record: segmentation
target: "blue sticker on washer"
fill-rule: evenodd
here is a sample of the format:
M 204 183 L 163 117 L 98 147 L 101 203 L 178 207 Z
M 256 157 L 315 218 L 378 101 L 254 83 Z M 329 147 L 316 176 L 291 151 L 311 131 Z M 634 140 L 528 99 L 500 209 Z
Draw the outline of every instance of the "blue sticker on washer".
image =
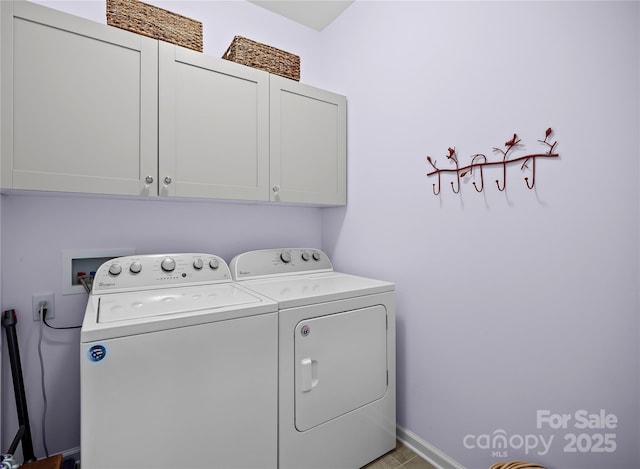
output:
M 94 362 L 97 362 L 102 360 L 106 355 L 106 349 L 104 346 L 100 345 L 94 345 L 89 349 L 88 354 L 90 360 Z

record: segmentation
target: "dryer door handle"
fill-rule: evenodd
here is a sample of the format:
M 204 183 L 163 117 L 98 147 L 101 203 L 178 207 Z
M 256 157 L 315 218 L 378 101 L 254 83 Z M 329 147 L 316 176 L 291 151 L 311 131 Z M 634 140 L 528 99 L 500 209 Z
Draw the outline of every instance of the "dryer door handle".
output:
M 301 361 L 301 380 L 300 384 L 302 392 L 308 392 L 318 385 L 319 380 L 318 377 L 318 364 L 317 360 L 313 360 L 310 358 L 306 358 Z

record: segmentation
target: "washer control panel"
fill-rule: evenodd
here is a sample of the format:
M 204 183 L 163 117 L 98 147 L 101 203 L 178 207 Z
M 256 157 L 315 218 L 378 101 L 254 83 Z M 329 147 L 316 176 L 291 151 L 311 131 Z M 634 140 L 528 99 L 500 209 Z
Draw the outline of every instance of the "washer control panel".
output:
M 95 275 L 92 288 L 92 293 L 116 292 L 145 289 L 163 288 L 225 282 L 231 282 L 231 276 L 229 268 L 223 259 L 213 254 L 195 253 L 176 253 L 170 254 L 128 256 L 111 259 L 100 266 Z
M 241 254 L 233 258 L 230 264 L 233 280 L 245 280 L 255 278 L 306 273 L 333 271 L 332 263 L 326 254 L 319 249 L 307 248 L 286 248 L 282 249 L 271 249 L 252 251 Z

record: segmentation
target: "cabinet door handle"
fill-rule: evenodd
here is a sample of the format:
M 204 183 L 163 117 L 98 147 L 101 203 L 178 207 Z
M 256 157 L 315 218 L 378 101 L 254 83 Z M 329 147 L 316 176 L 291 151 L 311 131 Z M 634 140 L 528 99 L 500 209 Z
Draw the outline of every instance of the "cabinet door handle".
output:
M 279 185 L 275 185 L 272 189 L 274 193 L 278 193 L 280 190 L 281 189 Z
M 146 176 L 145 179 L 145 187 L 147 188 L 151 187 L 150 186 L 154 181 L 154 180 L 153 176 Z
M 170 185 L 172 182 L 172 178 L 168 176 L 164 178 L 164 184 L 166 185 Z

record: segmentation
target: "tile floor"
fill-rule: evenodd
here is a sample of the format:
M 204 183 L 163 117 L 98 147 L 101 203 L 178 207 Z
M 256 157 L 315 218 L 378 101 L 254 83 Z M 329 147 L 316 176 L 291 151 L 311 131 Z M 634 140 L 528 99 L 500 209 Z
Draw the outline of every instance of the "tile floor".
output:
M 386 454 L 367 465 L 361 469 L 435 469 L 435 467 L 423 459 L 415 453 L 408 447 L 398 440 L 397 442 L 396 448 L 392 451 Z

